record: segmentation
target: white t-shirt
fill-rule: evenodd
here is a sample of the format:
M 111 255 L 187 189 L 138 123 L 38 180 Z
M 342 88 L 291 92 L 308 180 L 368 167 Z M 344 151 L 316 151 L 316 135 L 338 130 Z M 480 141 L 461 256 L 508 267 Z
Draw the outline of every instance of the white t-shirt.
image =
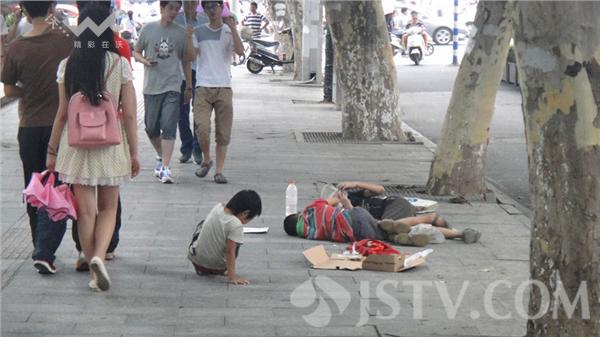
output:
M 195 30 L 193 42 L 196 49 L 199 49 L 199 55 L 197 59 L 196 78 L 196 86 L 211 87 L 231 87 L 231 68 L 233 48 L 233 40 L 232 33 L 228 25 L 224 25 L 217 30 L 210 28 L 208 23 L 199 27 Z
M 233 215 L 225 213 L 224 205 L 219 203 L 211 211 L 205 220 L 197 240 L 192 245 L 190 248 L 195 250 L 195 255 L 190 253 L 188 257 L 192 262 L 203 267 L 211 269 L 220 270 L 226 269 L 226 262 L 225 257 L 227 244 L 227 240 L 231 240 L 239 244 L 243 244 L 243 225 L 239 219 Z

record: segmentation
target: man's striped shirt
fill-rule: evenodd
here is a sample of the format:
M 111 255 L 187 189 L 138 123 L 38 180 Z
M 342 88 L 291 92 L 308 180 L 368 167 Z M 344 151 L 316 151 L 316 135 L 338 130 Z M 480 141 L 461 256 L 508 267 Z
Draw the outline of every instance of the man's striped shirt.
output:
M 257 38 L 260 37 L 261 33 L 261 26 L 263 21 L 266 21 L 266 17 L 259 13 L 255 13 L 257 14 L 250 14 L 246 15 L 243 21 L 243 24 L 252 28 L 253 32 L 253 38 Z

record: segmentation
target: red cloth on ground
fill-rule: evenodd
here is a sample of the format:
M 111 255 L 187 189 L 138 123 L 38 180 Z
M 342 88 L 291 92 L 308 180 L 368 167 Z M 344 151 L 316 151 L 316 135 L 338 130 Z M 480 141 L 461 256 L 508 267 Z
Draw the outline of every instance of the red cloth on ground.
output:
M 365 239 L 354 243 L 348 246 L 347 249 L 348 251 L 352 252 L 352 248 L 354 244 L 357 252 L 364 256 L 373 255 L 383 255 L 400 254 L 400 252 L 395 249 L 389 244 L 379 240 L 375 240 Z

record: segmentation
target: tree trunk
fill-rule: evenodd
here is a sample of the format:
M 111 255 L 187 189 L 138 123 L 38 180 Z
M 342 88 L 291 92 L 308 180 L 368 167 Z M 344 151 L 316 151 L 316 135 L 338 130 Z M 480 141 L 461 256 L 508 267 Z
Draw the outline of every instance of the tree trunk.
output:
M 333 103 L 333 67 L 334 59 L 333 44 L 331 36 L 331 30 L 327 25 L 326 29 L 325 44 L 325 61 L 324 82 L 323 89 L 324 87 L 324 92 L 323 103 Z
M 294 80 L 300 80 L 302 77 L 302 45 L 303 23 L 303 7 L 302 0 L 286 0 L 286 10 L 288 15 L 292 30 L 294 55 Z
M 529 166 L 530 184 L 534 214 L 532 225 L 530 269 L 531 279 L 541 282 L 549 292 L 542 292 L 539 287 L 531 287 L 527 337 L 600 336 L 600 213 L 600 109 L 599 103 L 600 23 L 600 2 L 538 2 L 518 1 L 516 5 L 514 32 L 517 62 L 522 93 Z M 581 297 L 571 316 L 563 304 L 568 301 L 554 294 L 567 295 L 571 304 L 580 290 Z
M 512 15 L 515 4 L 511 1 L 479 1 L 474 24 L 474 33 L 467 48 L 454 84 L 452 95 L 443 126 L 442 133 L 431 168 L 428 183 L 429 193 L 436 195 L 459 195 L 463 196 L 483 194 L 487 190 L 485 182 L 485 166 L 491 121 L 493 116 L 497 90 L 505 67 L 510 39 L 512 35 Z
M 280 42 L 279 50 L 279 54 L 285 55 L 288 60 L 293 53 L 294 49 L 293 43 L 289 34 L 281 34 L 279 33 L 282 29 L 291 28 L 287 7 L 286 0 L 268 0 L 268 12 L 271 25 L 275 33 L 274 35 L 276 41 Z M 286 64 L 282 67 L 284 72 L 291 72 L 295 70 L 293 64 Z M 276 9 L 281 6 L 285 6 L 285 15 L 278 15 L 281 10 Z
M 325 2 L 327 17 L 335 50 L 335 69 L 342 88 L 343 101 L 342 126 L 344 139 L 363 140 L 405 140 L 404 135 L 401 130 L 401 122 L 398 112 L 398 92 L 395 68 L 388 34 L 385 23 L 381 1 L 353 1 L 333 0 Z

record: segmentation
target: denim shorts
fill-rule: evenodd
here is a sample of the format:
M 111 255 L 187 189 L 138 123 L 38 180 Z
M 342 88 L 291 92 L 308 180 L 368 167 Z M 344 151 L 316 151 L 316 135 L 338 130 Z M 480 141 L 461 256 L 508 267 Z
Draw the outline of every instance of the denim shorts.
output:
M 180 102 L 180 93 L 175 91 L 170 91 L 162 94 L 152 95 L 144 95 L 145 113 L 145 130 L 149 138 L 156 138 L 160 137 L 165 140 L 176 140 L 176 134 L 179 118 Z

